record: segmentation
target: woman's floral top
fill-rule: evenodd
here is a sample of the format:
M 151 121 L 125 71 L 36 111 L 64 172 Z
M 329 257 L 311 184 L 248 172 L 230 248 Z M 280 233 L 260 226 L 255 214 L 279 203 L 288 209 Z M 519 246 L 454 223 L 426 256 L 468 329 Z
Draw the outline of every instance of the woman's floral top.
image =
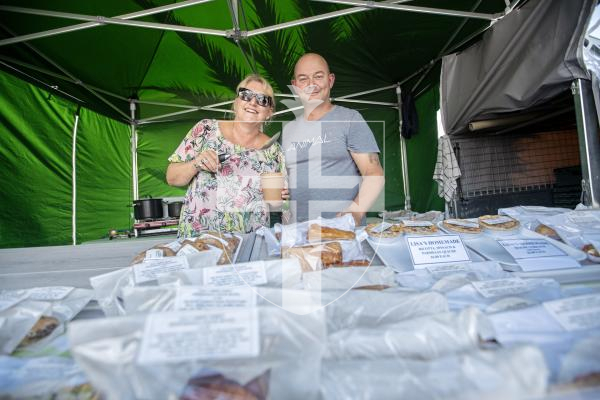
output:
M 188 188 L 180 216 L 178 236 L 183 237 L 197 236 L 202 230 L 215 230 L 225 232 L 247 233 L 255 230 L 262 226 L 269 226 L 269 209 L 262 196 L 260 182 L 260 174 L 266 172 L 286 172 L 282 150 L 278 142 L 266 149 L 250 149 L 231 143 L 221 134 L 217 120 L 205 119 L 196 124 L 187 134 L 176 150 L 168 159 L 171 163 L 192 161 L 198 154 L 208 149 L 221 153 L 232 154 L 229 159 L 221 163 L 216 174 L 201 170 L 192 180 Z

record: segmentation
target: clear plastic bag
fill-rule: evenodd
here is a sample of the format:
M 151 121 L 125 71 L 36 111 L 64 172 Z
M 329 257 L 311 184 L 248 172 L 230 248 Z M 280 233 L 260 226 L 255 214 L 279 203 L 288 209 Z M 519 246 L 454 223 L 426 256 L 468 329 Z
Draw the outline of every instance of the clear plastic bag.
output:
M 179 396 L 193 389 L 194 382 L 210 379 L 217 396 L 220 390 L 249 391 L 253 382 L 261 381 L 269 399 L 314 399 L 318 397 L 319 368 L 325 341 L 325 330 L 322 313 L 299 316 L 274 307 L 254 309 L 254 314 L 245 309 L 212 310 L 162 313 L 93 320 L 74 321 L 69 328 L 69 338 L 72 344 L 72 353 L 78 363 L 86 372 L 93 386 L 110 400 L 186 398 Z M 247 331 L 241 328 L 247 326 L 234 323 L 241 318 L 251 329 Z
M 154 262 L 151 260 L 139 264 L 89 278 L 91 286 L 94 290 L 94 296 L 106 316 L 112 316 L 123 315 L 124 311 L 121 302 L 121 289 L 125 287 L 131 287 L 141 285 L 156 285 L 156 281 L 161 274 L 146 268 L 156 264 L 162 263 L 163 258 Z M 205 251 L 195 254 L 184 256 L 167 257 L 163 259 L 172 264 L 171 271 L 180 268 L 184 268 L 197 269 L 215 265 L 222 252 L 220 251 Z M 164 268 L 163 273 L 168 274 L 173 272 L 165 272 L 170 268 Z
M 459 310 L 468 306 L 474 306 L 488 313 L 499 312 L 506 310 L 534 306 L 546 301 L 558 299 L 562 297 L 560 284 L 552 279 L 533 278 L 520 280 L 525 284 L 521 292 L 493 297 L 485 297 L 475 288 L 471 282 L 468 282 L 458 288 L 452 290 L 445 293 L 451 310 Z
M 424 316 L 386 325 L 342 330 L 329 335 L 326 358 L 333 359 L 366 359 L 397 358 L 432 359 L 455 353 L 464 352 L 478 348 L 480 341 L 490 340 L 494 336 L 492 325 L 482 313 L 474 308 L 468 308 L 458 313 L 446 313 Z
M 49 313 L 52 305 L 48 302 L 44 302 L 29 300 L 23 300 L 10 307 L 0 312 L 0 316 L 4 321 L 0 334 L 0 354 L 11 354 L 43 315 Z
M 426 361 L 395 359 L 375 360 L 327 361 L 322 367 L 321 392 L 323 399 L 331 400 L 342 399 L 365 400 L 428 399 L 504 399 L 531 398 L 545 395 L 547 371 L 542 354 L 535 347 L 524 346 L 510 349 L 478 351 Z
M 391 268 L 372 266 L 367 268 L 363 267 L 330 268 L 325 270 L 319 271 L 307 272 L 303 274 L 304 289 L 316 291 L 327 290 L 345 290 L 378 285 L 383 288 L 396 286 L 395 279 L 395 273 Z
M 94 393 L 92 388 L 87 383 L 87 378 L 82 370 L 72 358 L 55 356 L 49 357 L 21 358 L 5 356 L 0 356 L 0 398 L 5 399 L 39 400 L 46 399 L 93 399 Z
M 259 261 L 243 263 L 237 263 L 231 266 L 208 267 L 203 269 L 194 269 L 184 270 L 165 276 L 158 277 L 159 284 L 164 285 L 196 285 L 215 286 L 219 285 L 226 286 L 263 286 L 285 288 L 302 288 L 302 271 L 298 260 L 292 259 L 275 259 L 277 260 Z M 218 280 L 213 279 L 210 282 L 206 279 L 218 274 L 221 274 L 229 278 Z
M 431 269 L 420 269 L 412 271 L 400 273 L 396 275 L 396 280 L 401 286 L 418 290 L 427 290 L 432 289 L 442 292 L 447 292 L 463 285 L 468 282 L 495 279 L 507 278 L 511 276 L 508 272 L 504 271 L 498 262 L 492 261 L 485 261 L 481 262 L 459 263 L 450 266 L 436 267 L 431 267 Z

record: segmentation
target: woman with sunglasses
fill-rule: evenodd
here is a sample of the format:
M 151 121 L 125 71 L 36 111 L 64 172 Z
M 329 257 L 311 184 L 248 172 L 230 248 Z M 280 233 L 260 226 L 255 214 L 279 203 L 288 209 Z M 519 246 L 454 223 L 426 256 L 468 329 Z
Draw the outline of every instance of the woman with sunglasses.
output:
M 204 230 L 245 233 L 253 231 L 262 226 L 269 226 L 269 208 L 263 200 L 260 184 L 260 174 L 267 172 L 286 172 L 281 146 L 263 132 L 264 123 L 272 116 L 274 109 L 273 89 L 265 79 L 257 75 L 250 75 L 239 84 L 236 91 L 237 96 L 233 103 L 234 119 L 229 121 L 223 120 L 205 119 L 196 124 L 187 134 L 176 150 L 169 158 L 169 164 L 166 175 L 167 182 L 173 186 L 185 186 L 189 184 L 180 216 L 178 237 L 196 236 Z

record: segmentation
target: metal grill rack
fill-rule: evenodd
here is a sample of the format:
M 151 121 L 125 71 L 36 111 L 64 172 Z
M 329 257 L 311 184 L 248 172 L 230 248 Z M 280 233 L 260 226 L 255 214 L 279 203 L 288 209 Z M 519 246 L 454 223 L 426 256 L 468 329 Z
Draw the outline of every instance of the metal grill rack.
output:
M 523 204 L 553 205 L 552 195 L 557 179 L 557 171 L 570 167 L 577 167 L 580 163 L 577 131 L 573 130 L 563 130 L 540 133 L 520 133 L 500 135 L 467 135 L 453 138 L 453 145 L 461 170 L 458 191 L 458 214 L 463 217 L 494 211 L 498 204 L 502 207 Z M 474 206 L 478 202 L 482 204 Z M 485 210 L 487 204 L 489 209 Z

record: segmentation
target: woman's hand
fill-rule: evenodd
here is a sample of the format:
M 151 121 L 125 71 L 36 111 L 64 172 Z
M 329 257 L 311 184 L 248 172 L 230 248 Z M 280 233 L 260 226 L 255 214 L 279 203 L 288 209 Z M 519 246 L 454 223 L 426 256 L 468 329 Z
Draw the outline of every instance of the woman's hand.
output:
M 282 201 L 283 200 L 288 200 L 290 199 L 289 190 L 288 188 L 283 188 L 281 194 Z
M 194 161 L 194 165 L 198 170 L 202 170 L 214 173 L 216 173 L 219 165 L 217 153 L 213 150 L 207 150 L 200 153 L 195 157 Z

